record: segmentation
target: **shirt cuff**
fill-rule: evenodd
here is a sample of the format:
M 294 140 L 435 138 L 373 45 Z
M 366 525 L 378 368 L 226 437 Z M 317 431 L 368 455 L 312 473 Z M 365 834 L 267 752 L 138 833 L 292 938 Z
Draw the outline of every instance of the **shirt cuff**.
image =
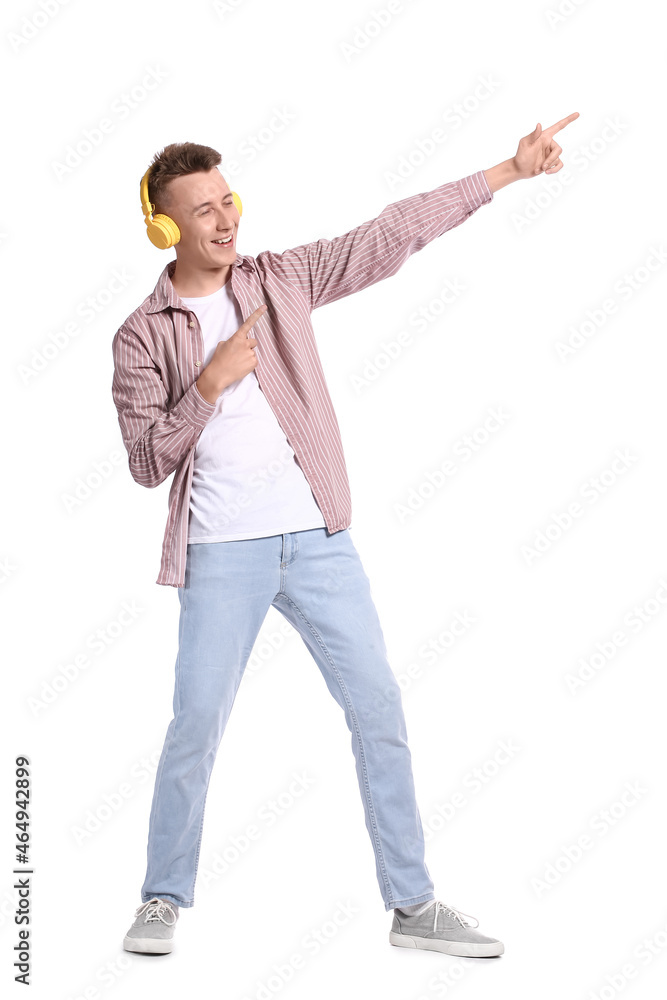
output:
M 203 429 L 215 410 L 217 404 L 208 402 L 201 394 L 198 389 L 196 382 L 193 382 L 174 409 L 192 425 L 199 429 Z
M 460 189 L 463 202 L 467 205 L 470 211 L 474 211 L 483 205 L 493 200 L 493 193 L 488 184 L 484 170 L 480 170 L 460 179 L 458 183 Z

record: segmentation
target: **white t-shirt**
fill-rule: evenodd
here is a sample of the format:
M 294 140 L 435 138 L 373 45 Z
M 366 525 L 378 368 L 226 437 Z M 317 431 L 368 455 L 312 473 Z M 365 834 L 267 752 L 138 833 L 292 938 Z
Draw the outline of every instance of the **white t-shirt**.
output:
M 325 526 L 326 522 L 285 435 L 253 371 L 225 388 L 217 400 L 215 410 L 196 443 L 189 518 L 188 543 L 200 543 L 259 537 Z M 243 323 L 244 319 L 228 280 L 223 287 L 209 296 L 182 298 L 183 303 L 198 316 L 206 350 L 202 368 L 209 363 L 219 341 L 229 339 Z

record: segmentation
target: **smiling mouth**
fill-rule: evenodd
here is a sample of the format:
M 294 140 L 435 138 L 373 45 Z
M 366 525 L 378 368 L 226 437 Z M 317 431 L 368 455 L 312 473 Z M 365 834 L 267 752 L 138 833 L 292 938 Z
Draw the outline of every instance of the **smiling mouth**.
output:
M 219 239 L 211 241 L 216 245 L 229 246 L 233 243 L 233 233 L 228 238 L 224 239 Z

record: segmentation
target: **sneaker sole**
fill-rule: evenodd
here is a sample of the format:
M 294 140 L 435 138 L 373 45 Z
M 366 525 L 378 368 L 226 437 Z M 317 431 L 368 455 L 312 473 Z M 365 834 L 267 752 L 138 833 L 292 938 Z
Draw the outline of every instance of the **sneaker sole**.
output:
M 392 945 L 405 948 L 436 951 L 442 953 L 462 957 L 495 957 L 504 953 L 504 946 L 501 942 L 477 943 L 453 942 L 408 935 L 390 931 L 389 940 Z
M 169 939 L 161 939 L 149 938 L 145 939 L 126 937 L 124 937 L 123 946 L 124 950 L 131 952 L 154 954 L 165 954 L 171 952 L 173 942 Z

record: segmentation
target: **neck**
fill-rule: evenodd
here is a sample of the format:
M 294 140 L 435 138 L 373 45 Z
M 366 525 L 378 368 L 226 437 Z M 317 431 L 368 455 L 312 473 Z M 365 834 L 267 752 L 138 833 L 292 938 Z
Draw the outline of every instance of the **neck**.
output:
M 198 297 L 210 295 L 221 288 L 231 278 L 231 265 L 226 265 L 222 267 L 209 270 L 203 270 L 195 268 L 189 268 L 184 264 L 178 261 L 171 277 L 172 286 L 178 295 L 182 297 Z

